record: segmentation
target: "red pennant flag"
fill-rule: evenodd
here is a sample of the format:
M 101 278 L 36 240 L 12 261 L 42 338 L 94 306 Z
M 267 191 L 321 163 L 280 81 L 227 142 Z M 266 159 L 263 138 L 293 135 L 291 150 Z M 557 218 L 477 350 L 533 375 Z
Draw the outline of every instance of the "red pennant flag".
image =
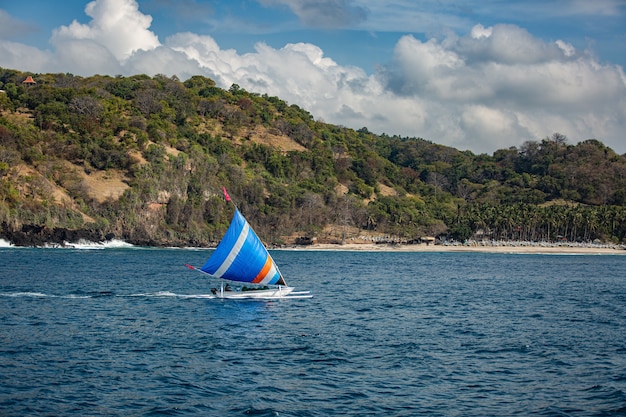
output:
M 230 197 L 225 188 L 226 187 L 223 187 L 223 191 L 224 195 L 226 201 L 229 202 L 231 201 Z

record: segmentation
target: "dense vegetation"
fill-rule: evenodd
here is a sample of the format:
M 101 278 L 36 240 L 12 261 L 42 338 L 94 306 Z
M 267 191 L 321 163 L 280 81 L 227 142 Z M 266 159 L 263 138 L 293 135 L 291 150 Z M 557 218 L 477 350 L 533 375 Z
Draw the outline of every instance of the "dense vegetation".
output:
M 23 84 L 28 74 L 0 67 L 0 219 L 3 230 L 17 230 L 27 225 L 98 231 L 102 234 L 143 243 L 208 245 L 217 241 L 227 226 L 232 211 L 223 200 L 220 189 L 224 185 L 260 235 L 276 244 L 288 242 L 291 235 L 331 239 L 328 230 L 350 230 L 352 234 L 376 233 L 410 241 L 427 235 L 462 240 L 475 236 L 502 239 L 624 242 L 626 237 L 626 159 L 593 138 L 573 145 L 559 134 L 487 155 L 461 151 L 418 138 L 372 134 L 367 128 L 356 130 L 315 121 L 311 114 L 276 97 L 250 93 L 234 84 L 228 91 L 217 87 L 212 80 L 197 75 L 183 82 L 174 77 L 137 75 L 130 77 L 95 76 L 86 78 L 65 74 L 33 74 L 36 84 Z M 120 175 L 128 186 L 122 194 L 105 199 L 98 198 L 87 188 L 86 175 Z M 59 190 L 70 198 L 59 199 Z

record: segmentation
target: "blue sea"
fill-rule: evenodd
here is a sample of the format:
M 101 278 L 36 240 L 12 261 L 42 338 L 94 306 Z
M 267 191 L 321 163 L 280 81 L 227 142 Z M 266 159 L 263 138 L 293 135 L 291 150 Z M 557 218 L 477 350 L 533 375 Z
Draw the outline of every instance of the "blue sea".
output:
M 319 251 L 272 251 L 288 283 L 298 290 L 311 290 L 314 298 L 273 301 L 233 301 L 202 298 L 215 284 L 182 264 L 203 265 L 211 250 L 131 248 L 78 249 L 0 248 L 0 416 L 527 416 L 626 416 L 626 255 L 536 255 L 464 253 L 414 253 Z

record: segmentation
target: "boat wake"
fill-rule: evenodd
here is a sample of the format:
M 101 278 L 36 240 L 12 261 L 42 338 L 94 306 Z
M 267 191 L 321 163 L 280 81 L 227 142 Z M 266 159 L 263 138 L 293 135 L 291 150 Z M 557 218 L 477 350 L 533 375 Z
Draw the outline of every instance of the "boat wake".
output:
M 214 298 L 213 294 L 179 294 L 167 291 L 158 291 L 160 292 L 146 293 L 140 293 L 128 295 L 127 297 L 147 297 L 168 298 L 166 297 L 175 298 L 183 298 L 187 299 L 200 298 Z
M 68 294 L 58 295 L 60 294 L 49 294 L 31 291 L 22 291 L 20 292 L 10 292 L 0 293 L 0 297 L 13 298 L 39 298 L 43 299 L 47 298 L 68 299 L 89 299 L 107 297 L 138 298 L 167 298 L 190 299 L 223 299 L 212 294 L 180 294 L 169 291 L 163 291 L 129 294 L 117 294 L 110 291 L 96 291 L 88 293 Z M 299 292 L 292 296 L 288 296 L 268 298 L 266 300 L 293 298 L 310 298 L 311 296 L 304 296 L 306 292 Z M 256 299 L 260 301 L 263 299 Z
M 101 295 L 74 294 L 59 295 L 53 294 L 48 294 L 37 292 L 30 292 L 26 291 L 24 292 L 20 292 L 0 293 L 0 297 L 15 298 L 56 298 L 79 299 L 94 298 Z

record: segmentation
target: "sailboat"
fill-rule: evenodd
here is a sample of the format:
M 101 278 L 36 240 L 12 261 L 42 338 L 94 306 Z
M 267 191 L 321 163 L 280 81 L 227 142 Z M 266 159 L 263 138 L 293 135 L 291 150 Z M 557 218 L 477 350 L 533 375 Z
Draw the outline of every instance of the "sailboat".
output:
M 311 298 L 312 296 L 309 291 L 294 291 L 294 288 L 287 285 L 284 278 L 273 259 L 262 242 L 244 217 L 235 205 L 235 211 L 229 227 L 219 244 L 206 262 L 202 267 L 197 268 L 189 264 L 184 264 L 189 268 L 222 280 L 219 288 L 213 288 L 211 298 L 238 299 L 260 299 L 267 300 L 289 298 Z M 233 290 L 225 281 L 247 284 Z M 223 190 L 227 203 L 232 201 L 225 188 Z

